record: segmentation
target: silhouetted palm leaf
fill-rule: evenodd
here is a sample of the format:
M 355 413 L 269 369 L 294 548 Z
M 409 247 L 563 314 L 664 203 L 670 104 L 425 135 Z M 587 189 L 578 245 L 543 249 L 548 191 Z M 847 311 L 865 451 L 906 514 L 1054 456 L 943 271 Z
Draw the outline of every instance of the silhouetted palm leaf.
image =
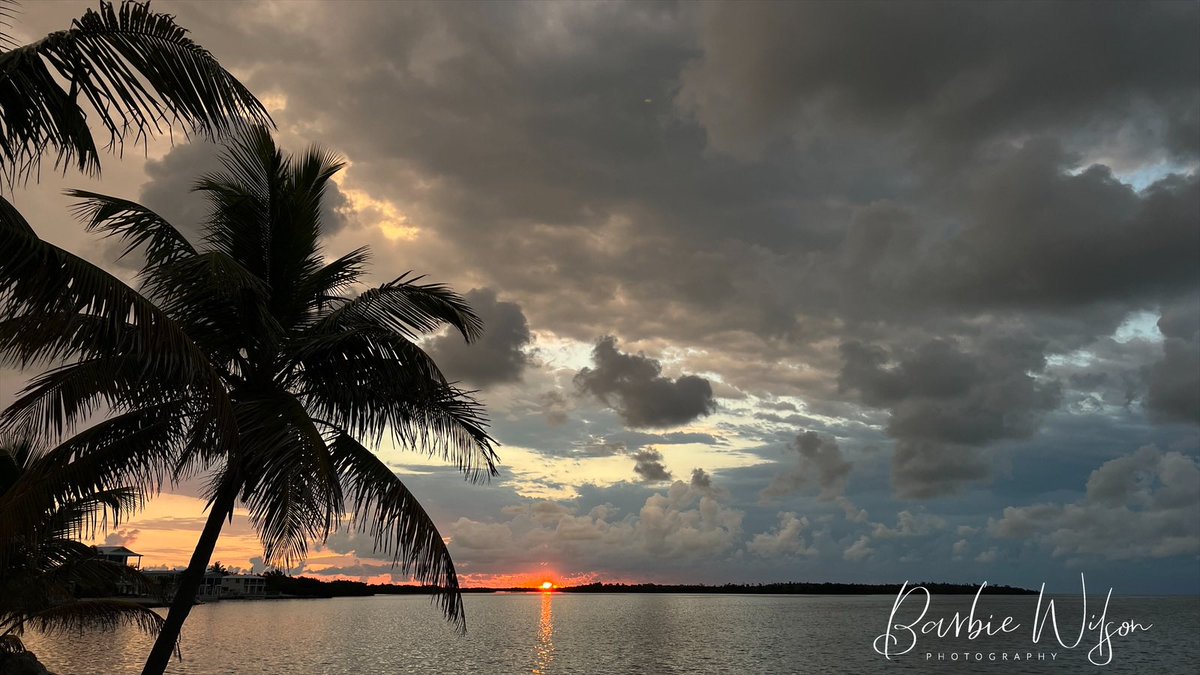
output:
M 148 135 L 176 128 L 208 137 L 221 137 L 252 124 L 269 123 L 269 116 L 257 99 L 204 49 L 192 41 L 170 15 L 155 12 L 146 4 L 126 0 L 116 8 L 107 1 L 75 20 L 69 29 L 51 34 L 36 42 L 0 53 L 0 157 L 4 174 L 10 182 L 36 171 L 45 152 L 53 153 L 57 169 L 73 164 L 86 173 L 99 172 L 98 149 L 87 124 L 92 120 L 108 133 L 107 146 L 119 150 L 127 140 L 143 143 Z M 83 99 L 89 104 L 90 115 L 81 105 Z
M 21 650 L 20 636 L 28 627 L 43 632 L 64 632 L 132 626 L 154 636 L 163 622 L 157 614 L 140 605 L 116 600 L 79 600 L 72 591 L 77 585 L 92 586 L 127 583 L 136 588 L 149 588 L 148 580 L 136 569 L 100 558 L 94 548 L 78 541 L 114 525 L 142 505 L 142 493 L 135 488 L 121 485 L 125 476 L 138 472 L 138 462 L 154 464 L 153 454 L 172 444 L 172 436 L 150 423 L 145 434 L 133 421 L 147 422 L 144 411 L 138 418 L 125 416 L 104 422 L 45 452 L 30 440 L 10 439 L 0 442 L 0 638 L 9 650 Z
M 455 620 L 460 629 L 466 628 L 455 569 L 447 547 L 432 520 L 397 475 L 376 456 L 346 433 L 337 433 L 328 446 L 341 474 L 351 501 L 354 518 L 350 526 L 374 536 L 376 551 L 393 554 L 395 563 L 422 583 L 442 589 L 437 597 L 444 613 Z

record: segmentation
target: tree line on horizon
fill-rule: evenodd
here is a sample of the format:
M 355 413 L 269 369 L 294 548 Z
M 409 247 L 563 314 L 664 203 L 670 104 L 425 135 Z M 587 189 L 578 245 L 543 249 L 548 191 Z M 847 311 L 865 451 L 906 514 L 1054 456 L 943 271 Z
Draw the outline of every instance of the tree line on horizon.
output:
M 239 503 L 246 506 L 269 563 L 292 567 L 336 530 L 364 531 L 412 579 L 437 588 L 435 600 L 448 620 L 465 629 L 460 588 L 447 545 L 413 494 L 373 451 L 385 438 L 452 463 L 472 482 L 495 476 L 497 459 L 484 408 L 471 394 L 448 381 L 417 341 L 446 327 L 471 342 L 482 333 L 482 322 L 458 292 L 406 272 L 375 288 L 363 288 L 370 252 L 364 247 L 331 260 L 322 251 L 321 199 L 343 161 L 318 147 L 293 156 L 276 147 L 269 114 L 257 98 L 167 14 L 152 11 L 148 2 L 124 0 L 117 6 L 103 1 L 65 29 L 23 46 L 0 33 L 0 155 L 0 237 L 0 366 L 32 371 L 33 377 L 0 416 L 0 656 L 24 656 L 23 631 L 59 632 L 132 626 L 156 637 L 142 673 L 162 673 L 179 649 L 180 634 L 223 526 Z M 136 289 L 91 262 L 42 239 L 9 198 L 52 162 L 55 171 L 100 175 L 102 148 L 115 152 L 171 130 L 227 143 L 220 171 L 197 178 L 193 189 L 205 195 L 211 208 L 199 239 L 132 200 L 89 191 L 69 190 L 85 232 L 119 240 L 126 258 L 140 263 Z M 80 583 L 125 578 L 141 583 L 136 572 L 101 559 L 82 541 L 127 519 L 163 488 L 200 475 L 207 478 L 207 520 L 165 617 L 120 599 L 80 599 L 72 592 Z M 0 18 L 13 18 L 12 2 L 0 2 Z M 93 137 L 94 127 L 107 134 L 107 145 Z
M 792 582 L 775 582 L 700 584 L 594 582 L 570 586 L 555 586 L 554 593 L 656 593 L 840 595 L 895 595 L 902 591 L 904 584 L 892 583 Z M 354 597 L 377 595 L 435 594 L 440 588 L 407 584 L 372 583 L 347 579 L 324 579 L 303 575 L 291 575 L 277 568 L 263 573 L 269 595 L 310 598 Z M 924 581 L 906 584 L 908 588 L 921 587 L 936 595 L 974 595 L 979 589 L 979 584 L 968 584 Z M 545 592 L 540 586 L 493 587 L 488 585 L 459 588 L 462 593 L 532 593 Z M 1036 595 L 1040 591 L 1014 586 L 989 584 L 983 588 L 982 595 Z

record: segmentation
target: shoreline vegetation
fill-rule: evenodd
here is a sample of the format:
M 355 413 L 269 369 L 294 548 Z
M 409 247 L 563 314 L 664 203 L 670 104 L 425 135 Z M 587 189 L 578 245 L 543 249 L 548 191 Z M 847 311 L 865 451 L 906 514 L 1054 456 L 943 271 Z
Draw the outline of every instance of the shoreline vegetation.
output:
M 658 584 L 652 583 L 632 584 L 597 582 L 583 585 L 556 587 L 550 593 L 638 593 L 642 594 L 665 593 L 801 595 L 895 595 L 901 591 L 901 584 L 875 584 L 796 582 L 709 585 L 703 584 Z M 267 577 L 268 598 L 323 598 L 386 595 L 413 595 L 438 593 L 441 589 L 429 586 L 394 584 L 372 584 L 349 580 L 322 580 L 311 577 Z M 914 585 L 922 586 L 937 595 L 974 595 L 978 590 L 978 585 L 931 582 L 922 582 Z M 465 594 L 516 593 L 541 593 L 546 591 L 537 587 L 465 587 L 458 589 Z M 1004 585 L 996 586 L 988 585 L 983 590 L 983 595 L 1036 595 L 1039 591 Z

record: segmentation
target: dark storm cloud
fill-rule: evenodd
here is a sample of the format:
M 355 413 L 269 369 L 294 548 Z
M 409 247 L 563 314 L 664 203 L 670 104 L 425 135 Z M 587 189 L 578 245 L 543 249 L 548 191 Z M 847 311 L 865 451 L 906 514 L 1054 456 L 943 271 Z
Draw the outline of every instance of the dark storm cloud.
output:
M 1075 176 L 1067 172 L 1074 162 L 1055 141 L 1031 141 L 1006 160 L 981 166 L 962 202 L 951 208 L 961 214 L 966 226 L 944 246 L 929 250 L 930 264 L 917 272 L 916 285 L 959 304 L 1030 308 L 1072 308 L 1105 301 L 1151 301 L 1200 282 L 1195 252 L 1200 250 L 1200 228 L 1196 227 L 1200 197 L 1200 180 L 1195 176 L 1166 178 L 1140 193 L 1114 179 L 1108 167 L 1093 165 Z
M 191 190 L 199 177 L 221 170 L 220 158 L 223 148 L 216 144 L 200 141 L 175 146 L 159 160 L 146 161 L 145 169 L 148 179 L 142 186 L 139 197 L 141 203 L 160 215 L 195 242 L 200 239 L 204 222 L 208 215 L 209 207 L 204 198 Z
M 832 500 L 844 494 L 853 464 L 845 459 L 836 439 L 809 430 L 797 435 L 791 445 L 799 454 L 799 462 L 786 470 L 775 475 L 761 494 L 763 498 L 775 498 L 791 494 L 810 484 L 814 484 L 819 488 L 821 500 Z
M 1155 364 L 1150 371 L 1148 380 L 1149 390 L 1146 402 L 1147 407 L 1154 418 L 1166 421 L 1178 421 L 1200 424 L 1200 298 L 1190 297 L 1163 310 L 1158 326 L 1164 338 L 1162 359 Z
M 990 337 L 968 347 L 936 338 L 904 353 L 892 354 L 879 346 L 850 341 L 840 346 L 844 361 L 838 384 L 847 392 L 856 392 L 865 404 L 890 410 L 887 433 L 898 442 L 893 462 L 893 483 L 901 497 L 924 498 L 957 491 L 967 482 L 987 477 L 989 465 L 978 453 L 978 449 L 1001 440 L 1027 438 L 1036 432 L 1044 415 L 1058 406 L 1062 389 L 1057 382 L 1039 380 L 1035 375 L 1046 368 L 1042 345 L 1035 340 L 1017 337 Z
M 498 3 L 307 4 L 293 6 L 285 23 L 269 5 L 179 5 L 180 20 L 257 91 L 286 101 L 276 116 L 287 148 L 318 141 L 352 159 L 345 186 L 391 202 L 420 233 L 415 239 L 375 247 L 378 262 L 402 271 L 416 265 L 459 288 L 486 287 L 517 299 L 532 331 L 583 340 L 608 332 L 650 350 L 686 348 L 682 372 L 719 374 L 704 384 L 790 403 L 759 404 L 761 418 L 722 428 L 730 440 L 790 441 L 797 427 L 835 434 L 846 448 L 881 447 L 875 465 L 891 465 L 895 490 L 908 498 L 940 495 L 991 477 L 997 449 L 1025 443 L 1051 409 L 1118 435 L 1184 433 L 1145 426 L 1140 403 L 1157 420 L 1195 420 L 1196 335 L 1172 322 L 1181 298 L 1195 297 L 1198 202 L 1194 163 L 1200 154 L 1197 11 L 1195 3 L 1055 4 L 1051 3 Z M 616 437 L 616 420 L 540 381 L 526 397 L 536 409 L 528 418 L 498 422 L 505 442 L 560 453 L 625 454 L 661 439 Z M 713 393 L 683 391 L 655 367 L 635 384 L 599 379 L 609 402 L 629 425 L 667 426 L 710 410 Z M 1109 336 L 1132 311 L 1162 312 L 1165 343 L 1117 345 Z M 887 472 L 856 454 L 853 490 L 886 489 Z M 765 464 L 737 493 L 746 504 L 790 465 Z M 1125 184 L 1139 171 L 1178 174 L 1140 191 Z M 362 222 L 341 232 L 351 246 L 373 232 Z M 983 490 L 1029 489 L 998 478 Z M 193 171 L 179 169 L 183 197 Z M 528 367 L 520 387 L 534 387 Z
M 575 381 L 580 390 L 591 394 L 613 408 L 628 425 L 636 427 L 667 427 L 681 425 L 713 412 L 717 408 L 710 383 L 703 378 L 692 375 L 683 375 L 673 380 L 661 375 L 661 363 L 644 355 L 625 354 L 617 348 L 616 339 L 610 336 L 597 341 L 592 353 L 594 367 L 585 367 L 576 374 Z
M 635 452 L 633 456 L 635 462 L 634 471 L 643 482 L 651 482 L 666 481 L 672 478 L 671 472 L 666 469 L 662 462 L 663 457 L 662 453 L 651 447 Z
M 1092 144 L 1106 135 L 1118 137 L 1126 147 L 1113 149 L 1134 155 L 1161 147 L 1176 155 L 1195 157 L 1200 148 L 1199 97 L 1194 83 L 1200 80 L 1198 9 L 1194 3 L 964 3 L 807 2 L 801 3 L 714 3 L 704 5 L 701 43 L 705 52 L 684 71 L 678 105 L 698 118 L 715 148 L 742 155 L 760 152 L 778 139 L 814 137 L 845 127 L 909 136 L 927 152 L 966 154 L 987 141 L 1049 131 L 1078 136 Z
M 479 288 L 467 292 L 464 297 L 482 320 L 484 325 L 484 335 L 473 343 L 466 343 L 458 333 L 452 333 L 433 339 L 428 351 L 450 379 L 464 380 L 478 387 L 519 381 L 523 371 L 529 363 L 529 356 L 523 351 L 532 341 L 527 319 L 517 303 L 498 300 L 495 289 Z M 547 400 L 552 409 L 554 401 Z
M 414 222 L 454 244 L 429 263 L 480 272 L 489 285 L 519 298 L 533 326 L 584 339 L 601 331 L 652 336 L 716 349 L 742 343 L 740 357 L 814 359 L 821 339 L 865 329 L 841 317 L 919 325 L 938 315 L 944 324 L 999 308 L 1024 321 L 1025 306 L 1079 304 L 1055 330 L 1081 340 L 1116 324 L 1132 303 L 1150 306 L 1145 294 L 1180 282 L 1178 221 L 1128 216 L 1138 200 L 1090 173 L 1073 181 L 1057 159 L 1036 172 L 1044 195 L 1028 189 L 1020 204 L 1076 202 L 1076 208 L 1051 207 L 1059 217 L 1035 219 L 1046 236 L 1020 236 L 1000 252 L 1007 263 L 1031 254 L 1022 279 L 997 277 L 983 249 L 985 234 L 1028 221 L 1028 211 L 988 219 L 989 197 L 1003 198 L 1004 184 L 988 193 L 982 171 L 1010 154 L 1003 144 L 963 157 L 953 173 L 933 171 L 913 158 L 960 146 L 963 135 L 1019 143 L 1026 138 L 1055 137 L 1073 154 L 1094 147 L 1067 133 L 1070 129 L 1156 157 L 1176 135 L 1196 95 L 1192 59 L 1194 36 L 1184 28 L 1194 9 L 1166 4 L 1087 11 L 1073 6 L 973 7 L 965 3 L 898 7 L 856 3 L 705 5 L 697 25 L 697 5 L 492 3 L 471 6 L 401 5 L 385 11 L 339 6 L 335 22 L 323 6 L 306 7 L 305 23 L 337 26 L 318 38 L 323 61 L 306 60 L 314 38 L 247 8 L 233 25 L 272 48 L 247 52 L 222 33 L 239 65 L 262 75 L 261 89 L 287 93 L 280 129 L 338 138 L 338 149 L 351 155 L 355 185 L 396 201 Z M 731 162 L 708 151 L 722 133 L 724 107 L 768 131 L 788 128 L 796 101 L 821 101 L 802 126 L 814 141 L 764 153 L 751 163 Z M 1136 252 L 1153 246 L 1131 238 L 1150 224 L 1174 241 L 1129 291 L 1118 286 L 1153 256 L 1139 254 L 1110 281 L 1103 265 L 1126 243 Z M 1055 247 L 1055 228 L 1069 228 L 1072 242 L 1100 208 L 1083 208 L 1094 195 L 1114 214 L 1065 266 Z M 777 355 L 752 340 L 731 341 L 738 331 L 787 340 Z M 1102 311 L 1094 303 L 1115 295 L 1123 301 Z M 1184 185 L 1175 206 L 1191 200 Z M 685 116 L 669 101 L 677 91 Z M 338 76 L 314 78 L 313 67 Z
M 538 408 L 547 426 L 552 427 L 560 427 L 569 421 L 569 402 L 567 396 L 556 390 L 549 390 L 538 395 L 536 400 Z

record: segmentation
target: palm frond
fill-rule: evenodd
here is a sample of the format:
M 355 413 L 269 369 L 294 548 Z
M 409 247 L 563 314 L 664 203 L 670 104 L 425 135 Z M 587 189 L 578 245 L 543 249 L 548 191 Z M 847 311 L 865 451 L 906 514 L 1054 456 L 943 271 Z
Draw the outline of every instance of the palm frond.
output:
M 435 597 L 447 619 L 454 622 L 459 629 L 465 631 L 465 615 L 457 577 L 449 551 L 431 518 L 404 484 L 380 459 L 346 433 L 338 433 L 328 445 L 346 485 L 354 515 L 351 527 L 370 534 L 374 538 L 376 551 L 393 555 L 393 563 L 421 583 L 437 587 L 438 593 Z
M 126 247 L 122 257 L 139 248 L 143 248 L 147 266 L 152 267 L 188 256 L 196 256 L 196 250 L 190 241 L 173 226 L 155 212 L 135 202 L 83 190 L 68 190 L 66 194 L 78 200 L 73 210 L 77 218 L 85 221 L 85 227 L 90 232 L 100 232 L 108 236 L 117 236 L 124 240 Z
M 11 457 L 13 479 L 0 488 L 0 542 L 19 537 L 32 538 L 41 530 L 46 530 L 48 513 L 69 505 L 107 506 L 106 501 L 94 497 L 113 490 L 129 490 L 137 495 L 157 493 L 168 476 L 167 471 L 178 452 L 179 439 L 188 420 L 180 406 L 176 404 L 137 409 L 99 422 L 42 454 L 22 449 L 22 443 L 16 439 L 0 442 L 0 460 Z M 141 505 L 135 499 L 117 503 L 117 511 L 104 514 L 105 520 L 114 524 L 127 512 Z
M 249 125 L 271 123 L 264 106 L 206 50 L 191 40 L 171 15 L 154 12 L 147 3 L 124 0 L 118 9 L 103 0 L 97 10 L 89 10 L 67 30 L 53 33 L 39 41 L 0 54 L 0 112 L 3 116 L 0 150 L 4 172 L 10 182 L 36 170 L 45 151 L 54 152 L 56 169 L 74 164 L 85 173 L 99 172 L 99 156 L 80 98 L 87 101 L 96 121 L 108 132 L 108 147 L 120 150 L 126 141 L 144 142 L 149 135 L 176 129 L 210 138 L 224 137 Z M 71 88 L 65 91 L 58 78 L 66 81 Z
M 245 476 L 242 495 L 264 547 L 264 559 L 269 563 L 289 567 L 305 558 L 309 541 L 324 541 L 343 511 L 343 497 L 336 467 L 331 458 L 324 438 L 300 402 L 287 394 L 266 399 L 238 403 L 242 448 L 233 461 L 238 475 Z
M 328 421 L 356 436 L 378 443 L 389 430 L 399 445 L 453 461 L 472 481 L 497 475 L 494 441 L 486 431 L 487 421 L 483 406 L 468 392 L 447 383 L 431 358 L 415 344 L 391 332 L 373 327 L 351 327 L 343 333 L 319 337 L 313 336 L 293 349 L 289 383 L 316 417 Z
M 20 212 L 6 199 L 0 194 L 0 227 L 12 230 L 18 232 L 23 232 L 30 235 L 34 235 L 34 230 Z
M 412 339 L 434 332 L 447 325 L 457 329 L 467 341 L 473 341 L 482 335 L 483 324 L 463 297 L 443 284 L 420 284 L 421 277 L 411 277 L 406 274 L 390 282 L 364 292 L 352 300 L 331 311 L 314 326 L 314 331 L 321 332 L 341 329 L 351 324 L 377 326 Z
M 232 406 L 218 373 L 213 369 L 206 354 L 161 309 L 116 278 L 91 263 L 46 242 L 12 224 L 0 224 L 0 316 L 24 320 L 27 326 L 41 321 L 54 322 L 73 315 L 91 318 L 76 322 L 74 332 L 55 337 L 44 330 L 23 334 L 9 333 L 1 358 L 22 352 L 24 340 L 38 340 L 38 350 L 65 359 L 113 356 L 114 344 L 118 355 L 139 360 L 143 371 L 151 375 L 160 387 L 174 386 L 199 393 L 218 414 L 217 421 L 231 443 L 236 434 L 232 416 Z M 84 339 L 79 331 L 91 331 L 85 335 L 96 340 Z
M 220 159 L 224 170 L 203 175 L 195 182 L 193 190 L 202 193 L 209 202 L 210 212 L 204 235 L 204 243 L 208 249 L 222 252 L 236 260 L 248 270 L 268 283 L 272 280 L 270 260 L 271 233 L 290 170 L 290 159 L 276 147 L 268 130 L 262 127 L 253 127 L 226 148 Z
M 82 599 L 47 608 L 22 621 L 21 629 L 32 628 L 42 633 L 65 634 L 87 630 L 114 630 L 121 627 L 131 627 L 150 636 L 157 635 L 164 619 L 150 609 L 132 602 L 108 599 Z
M 307 295 L 312 303 L 310 309 L 319 312 L 324 311 L 329 303 L 344 301 L 338 294 L 353 285 L 363 274 L 370 256 L 368 247 L 360 247 L 325 265 L 308 279 Z

